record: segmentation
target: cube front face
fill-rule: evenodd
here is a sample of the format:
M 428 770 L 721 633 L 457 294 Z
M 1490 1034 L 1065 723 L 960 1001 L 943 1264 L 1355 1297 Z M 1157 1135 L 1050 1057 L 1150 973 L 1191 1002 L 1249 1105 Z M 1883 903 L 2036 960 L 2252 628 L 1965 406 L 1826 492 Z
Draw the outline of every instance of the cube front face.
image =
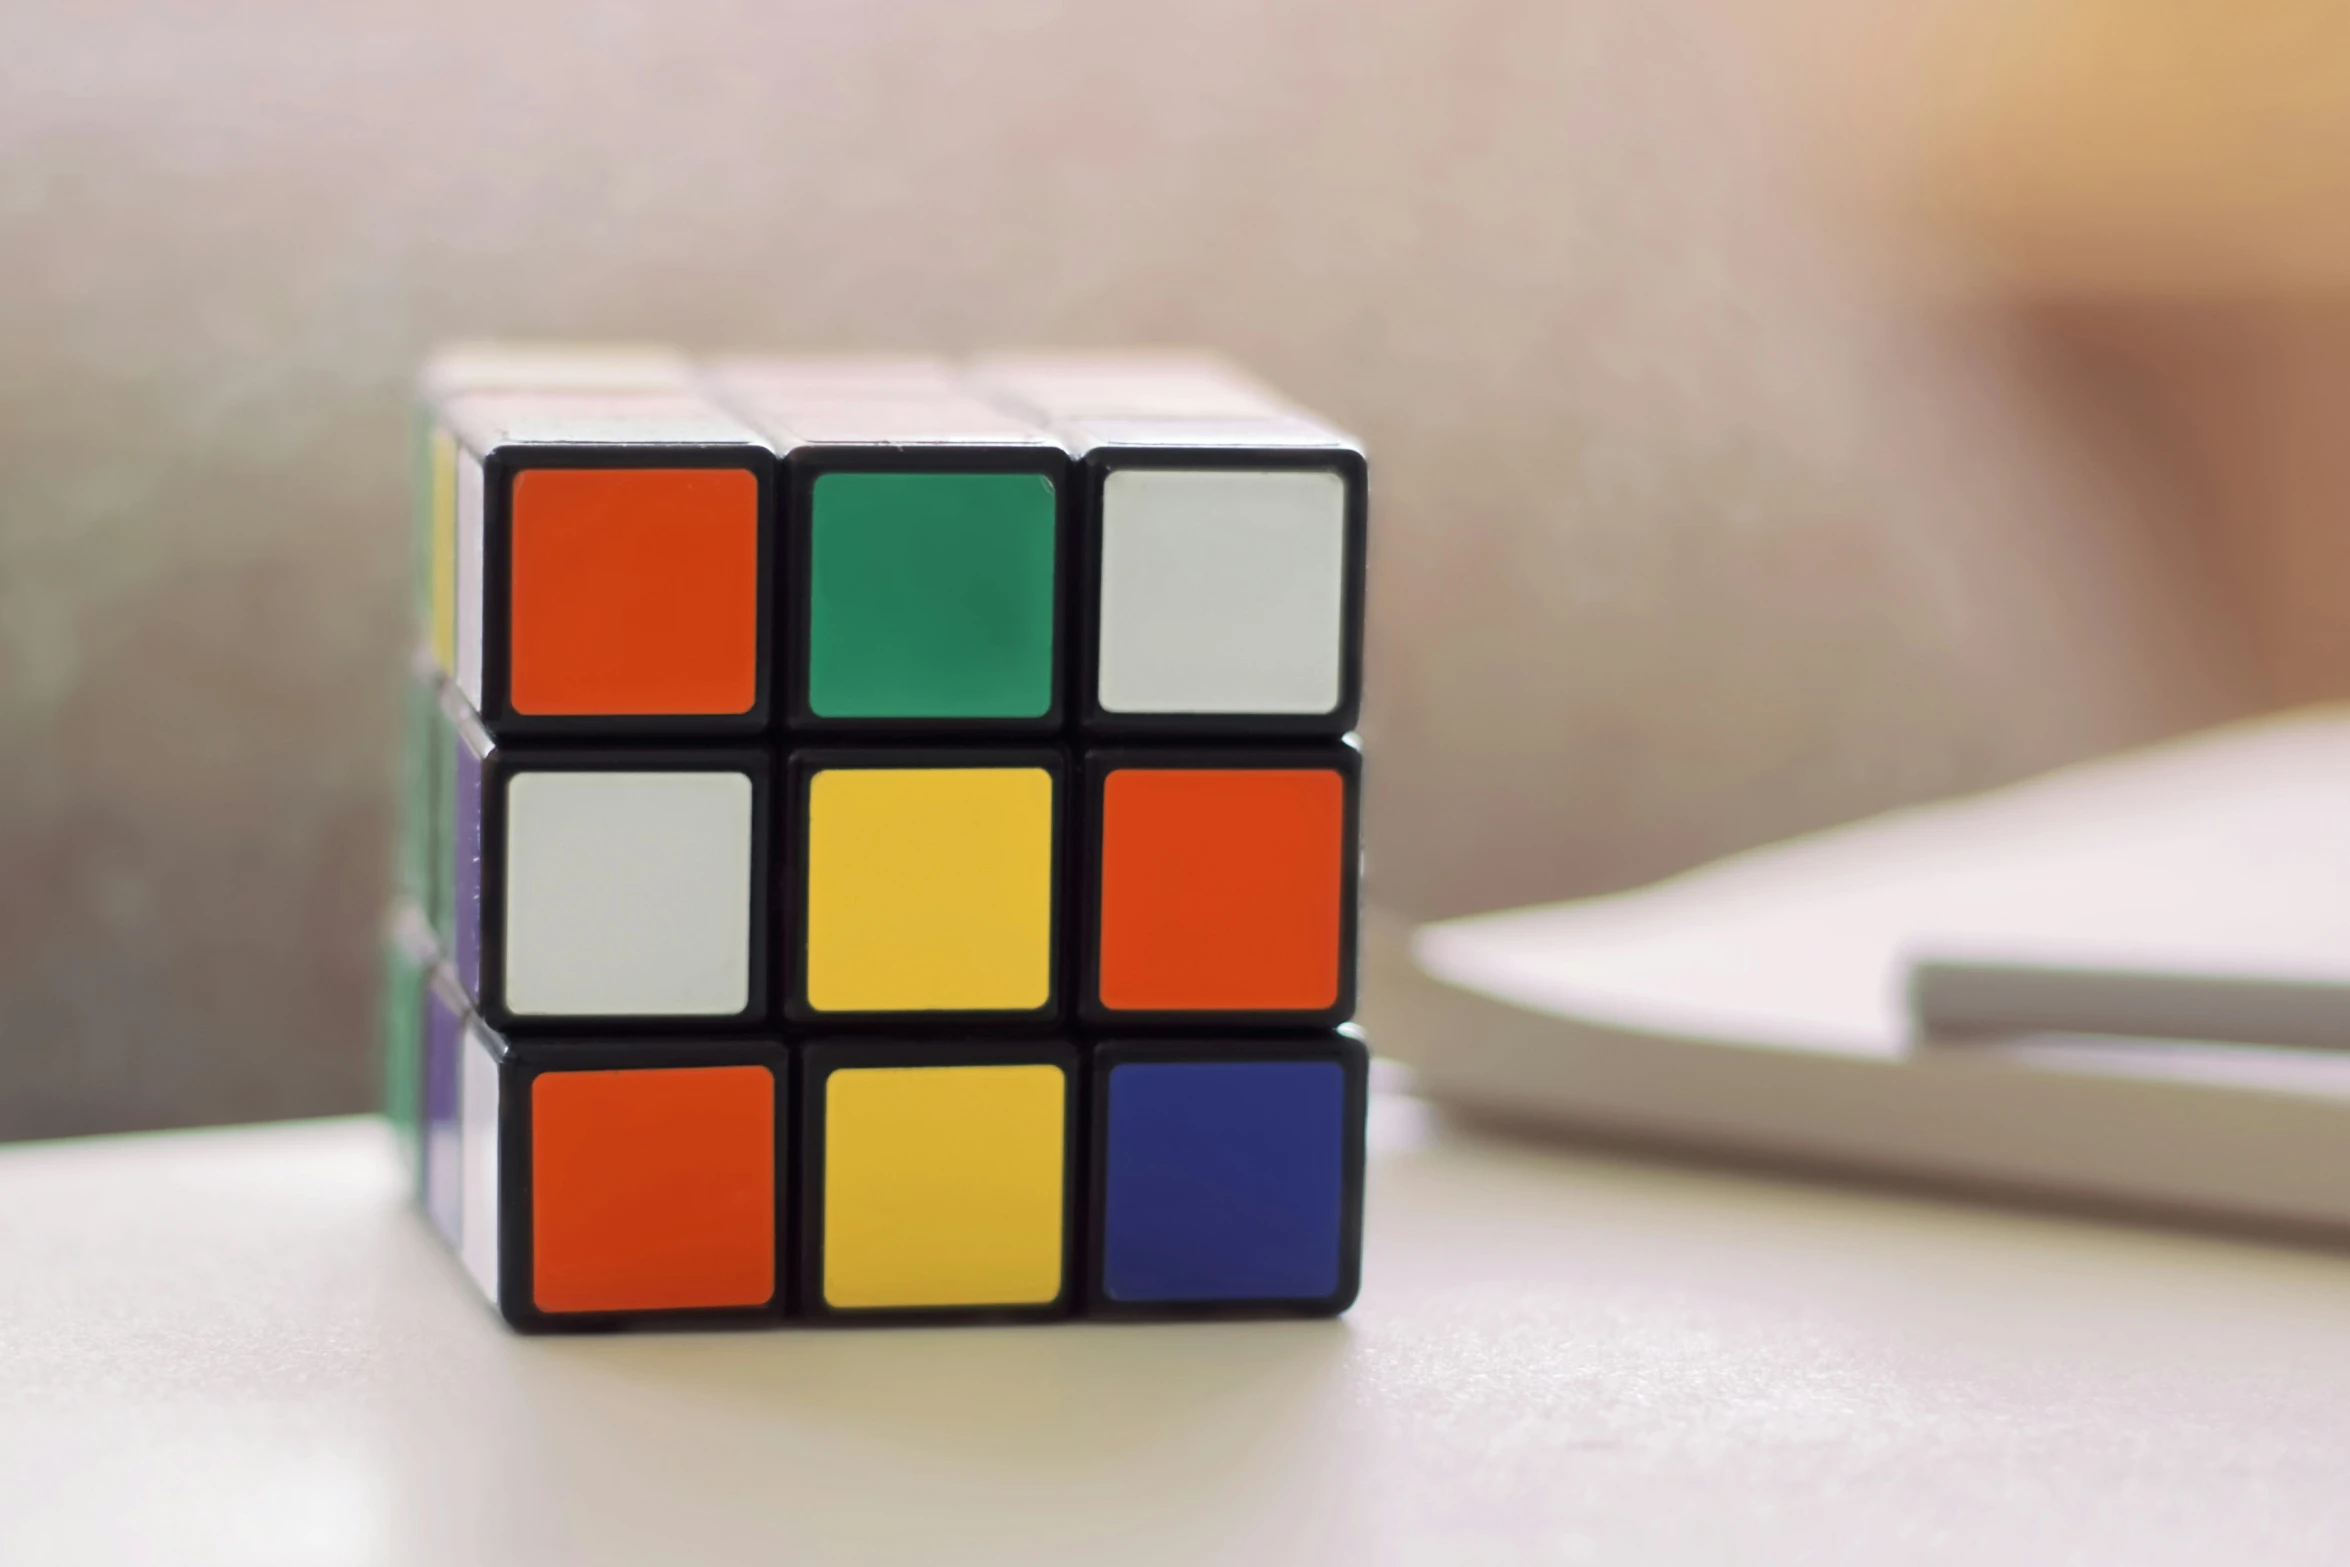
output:
M 1096 752 L 1087 761 L 1092 847 L 1086 872 L 1089 913 L 1081 1009 L 1088 1018 L 1106 1021 L 1179 1021 L 1189 1018 L 1290 1027 L 1336 1024 L 1352 1009 L 1357 770 L 1352 750 L 1334 746 L 1325 752 Z
M 753 472 L 739 468 L 537 468 L 512 476 L 510 544 L 509 701 L 515 714 L 531 716 L 748 715 L 760 699 L 762 563 L 759 485 Z
M 789 1009 L 795 1017 L 841 1021 L 918 1015 L 1040 1020 L 1056 1012 L 1062 762 L 1056 752 L 1026 753 L 807 752 L 794 756 L 792 792 L 801 852 L 792 929 L 797 975 Z
M 736 419 L 679 370 L 658 386 L 440 393 L 419 438 L 419 682 L 399 889 L 424 910 L 387 957 L 387 1103 L 413 1127 L 423 1207 L 506 1320 L 527 1330 L 600 1328 L 647 1316 L 902 1318 L 1331 1312 L 1352 1301 L 1359 1264 L 1364 1053 L 1326 1032 L 1353 1009 L 1358 762 L 1346 734 L 1359 706 L 1366 474 L 1345 438 L 1242 398 L 1212 420 L 1184 400 L 1123 431 L 1077 421 L 1046 430 L 959 391 L 952 370 L 930 369 L 920 398 L 811 370 Z
M 1037 472 L 827 471 L 811 478 L 804 509 L 805 637 L 792 721 L 803 728 L 951 727 L 984 724 L 1009 730 L 1056 726 L 1060 709 L 1061 499 L 1054 477 Z
M 777 1302 L 781 1076 L 771 1064 L 542 1070 L 529 1080 L 531 1304 L 543 1313 L 619 1313 L 764 1307 Z
M 1086 647 L 1079 712 L 1089 730 L 1132 735 L 1337 735 L 1352 727 L 1359 704 L 1364 497 L 1361 461 L 1351 453 L 1279 454 L 1173 449 L 1140 454 L 1097 452 L 1091 459 Z
M 1062 1310 L 1069 1295 L 1073 1053 L 1060 1044 L 1026 1048 L 974 1041 L 961 1045 L 842 1044 L 808 1046 L 804 1062 L 805 1124 L 802 1164 L 804 1305 L 817 1314 L 963 1312 L 1046 1315 Z
M 1146 1312 L 1198 1308 L 1326 1313 L 1345 1309 L 1359 1279 L 1362 1141 L 1368 1058 L 1352 1039 L 1328 1038 L 1234 1049 L 1230 1042 L 1108 1043 L 1096 1049 L 1093 1078 L 1092 1268 L 1087 1301 L 1095 1310 Z

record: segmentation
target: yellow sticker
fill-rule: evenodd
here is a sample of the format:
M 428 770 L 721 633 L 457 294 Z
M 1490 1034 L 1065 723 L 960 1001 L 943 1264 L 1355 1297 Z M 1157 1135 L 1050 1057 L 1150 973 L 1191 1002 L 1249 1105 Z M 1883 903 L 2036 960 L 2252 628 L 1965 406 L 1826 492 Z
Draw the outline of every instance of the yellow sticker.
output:
M 1054 779 L 1042 768 L 827 769 L 815 775 L 810 788 L 806 922 L 808 1004 L 822 1011 L 1035 1010 L 1050 1000 L 1053 905 Z
M 457 560 L 457 456 L 455 440 L 445 429 L 435 427 L 430 436 L 430 570 L 429 585 L 433 653 L 446 674 L 455 677 L 457 664 L 456 564 Z
M 836 1309 L 1047 1304 L 1060 1295 L 1062 1284 L 1066 1075 L 1058 1065 L 843 1068 L 825 1078 L 822 1289 L 826 1303 Z

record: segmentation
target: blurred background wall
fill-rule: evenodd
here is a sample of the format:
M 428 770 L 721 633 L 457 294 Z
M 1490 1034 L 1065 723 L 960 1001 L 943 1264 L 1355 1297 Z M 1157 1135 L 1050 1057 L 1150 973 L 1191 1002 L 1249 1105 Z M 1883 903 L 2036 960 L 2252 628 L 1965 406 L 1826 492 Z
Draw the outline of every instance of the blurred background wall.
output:
M 404 388 L 418 356 L 451 334 L 645 336 L 708 349 L 1179 343 L 1220 347 L 1367 437 L 1374 453 L 1371 890 L 1389 922 L 1622 886 L 1746 844 L 2162 734 L 2266 699 L 2254 619 L 2215 585 L 2191 513 L 2100 388 L 2145 345 L 2022 289 L 1956 287 L 1917 259 L 1918 235 L 2028 232 L 1980 201 L 1925 202 L 1933 222 L 1886 221 L 1883 189 L 1966 191 L 1967 111 L 1911 127 L 1943 160 L 1892 170 L 1836 156 L 1876 123 L 1860 6 L 1720 0 L 1098 0 L 795 0 L 760 4 L 14 0 L 0 38 L 0 1137 L 328 1112 L 370 1102 L 374 923 L 383 893 L 405 575 Z

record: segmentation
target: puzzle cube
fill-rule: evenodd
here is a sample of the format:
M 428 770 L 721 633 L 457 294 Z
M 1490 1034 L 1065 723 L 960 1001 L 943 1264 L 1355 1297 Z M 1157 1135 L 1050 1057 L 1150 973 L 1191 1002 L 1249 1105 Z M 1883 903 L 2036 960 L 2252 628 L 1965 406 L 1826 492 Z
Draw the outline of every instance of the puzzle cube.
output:
M 756 734 L 766 728 L 772 636 L 773 456 L 763 441 L 687 387 L 587 390 L 463 390 L 431 402 L 427 439 L 430 636 L 437 658 L 490 732 L 509 738 L 534 734 L 627 736 Z
M 795 835 L 790 930 L 792 982 L 786 1015 L 805 1023 L 995 1022 L 1035 1024 L 1058 1016 L 1064 760 L 1059 750 L 875 750 L 795 751 L 789 769 Z
M 1339 735 L 1353 728 L 1359 709 L 1367 470 L 1359 447 L 1214 361 L 1063 357 L 983 361 L 978 376 L 999 398 L 1046 421 L 1078 457 L 1078 718 L 1085 730 L 1103 735 Z
M 1367 1054 L 1356 1038 L 1334 1034 L 1291 1039 L 1112 1041 L 1096 1046 L 1092 1057 L 1089 1310 L 1100 1315 L 1173 1313 L 1198 1311 L 1331 1313 L 1350 1305 L 1358 1283 Z
M 1069 1262 L 1075 1206 L 1073 1114 L 1078 1055 L 1066 1043 L 942 1035 L 929 1041 L 825 1041 L 804 1046 L 801 1148 L 801 1295 L 805 1311 L 817 1317 L 930 1315 L 1049 1316 L 1063 1313 L 1074 1293 Z
M 1111 749 L 1088 752 L 1085 771 L 1088 844 L 1080 1015 L 1090 1022 L 1124 1025 L 1213 1021 L 1229 1026 L 1334 1026 L 1352 1014 L 1359 760 L 1351 745 L 1307 749 Z
M 1327 1313 L 1347 1308 L 1359 1274 L 1366 1055 L 1341 1026 L 1353 1009 L 1360 761 L 1348 731 L 1359 704 L 1366 470 L 1353 443 L 1217 362 L 1157 357 L 994 360 L 974 370 L 934 360 L 734 360 L 699 368 L 659 351 L 500 349 L 445 354 L 426 371 L 420 444 L 419 623 L 384 1003 L 385 1099 L 430 1222 L 507 1323 L 531 1332 L 703 1318 L 737 1323 Z
M 768 915 L 771 902 L 769 760 L 764 750 L 558 748 L 521 750 L 498 744 L 454 698 L 445 715 L 456 737 L 451 781 L 453 957 L 461 983 L 491 1027 L 511 1033 L 610 1025 L 633 1029 L 758 1024 L 768 1011 Z
M 592 1328 L 647 1319 L 780 1317 L 786 1298 L 779 1220 L 788 1150 L 789 1056 L 773 1042 L 706 1039 L 509 1040 L 465 1014 L 428 1033 L 428 1142 L 442 1153 L 428 1165 L 427 1209 L 478 1288 L 511 1324 L 530 1329 Z
M 776 446 L 783 471 L 790 589 L 787 722 L 797 731 L 840 734 L 1050 733 L 1061 727 L 1067 458 L 1045 433 L 962 390 L 946 366 L 894 360 L 881 366 L 737 362 L 712 378 L 719 396 Z

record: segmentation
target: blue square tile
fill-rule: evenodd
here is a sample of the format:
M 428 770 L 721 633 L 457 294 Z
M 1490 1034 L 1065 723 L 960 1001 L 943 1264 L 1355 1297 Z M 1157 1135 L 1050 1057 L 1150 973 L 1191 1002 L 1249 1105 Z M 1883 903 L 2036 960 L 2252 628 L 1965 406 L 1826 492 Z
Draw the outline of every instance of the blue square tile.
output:
M 1112 1067 L 1107 1086 L 1102 1283 L 1108 1297 L 1123 1303 L 1310 1300 L 1330 1296 L 1340 1283 L 1344 1194 L 1346 1079 L 1338 1061 L 1130 1062 Z

